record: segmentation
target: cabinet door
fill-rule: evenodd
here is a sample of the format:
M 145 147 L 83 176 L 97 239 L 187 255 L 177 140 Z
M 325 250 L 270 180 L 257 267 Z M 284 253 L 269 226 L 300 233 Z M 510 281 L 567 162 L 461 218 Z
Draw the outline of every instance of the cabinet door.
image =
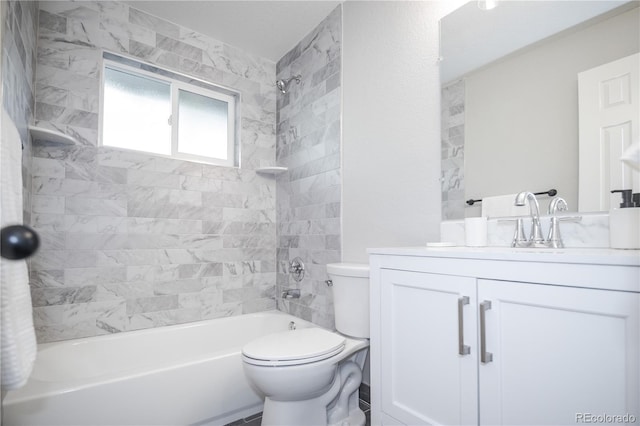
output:
M 486 331 L 486 351 L 492 353 L 492 361 L 480 364 L 480 424 L 529 425 L 562 425 L 588 423 L 587 415 L 633 415 L 638 419 L 639 387 L 639 320 L 640 294 L 633 293 L 496 281 L 478 280 L 478 302 L 480 306 L 480 335 Z M 482 325 L 482 304 L 488 300 L 492 305 L 485 312 L 484 331 Z
M 477 424 L 477 337 L 475 279 L 471 278 L 391 270 L 382 270 L 381 317 L 381 381 L 382 411 L 406 424 L 414 425 L 429 424 Z M 464 337 L 463 345 L 468 346 L 468 354 L 460 355 L 460 336 Z

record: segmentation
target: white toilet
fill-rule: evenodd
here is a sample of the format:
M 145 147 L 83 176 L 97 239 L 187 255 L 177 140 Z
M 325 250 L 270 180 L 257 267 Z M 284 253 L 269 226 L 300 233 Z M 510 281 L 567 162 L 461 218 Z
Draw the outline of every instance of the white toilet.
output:
M 322 425 L 365 425 L 365 415 L 359 407 L 358 391 L 362 378 L 362 371 L 369 342 L 369 267 L 365 264 L 327 264 L 327 272 L 332 282 L 336 333 L 320 328 L 304 328 L 266 335 L 245 345 L 242 351 L 243 365 L 246 376 L 256 389 L 266 396 L 261 425 L 278 425 L 312 426 Z

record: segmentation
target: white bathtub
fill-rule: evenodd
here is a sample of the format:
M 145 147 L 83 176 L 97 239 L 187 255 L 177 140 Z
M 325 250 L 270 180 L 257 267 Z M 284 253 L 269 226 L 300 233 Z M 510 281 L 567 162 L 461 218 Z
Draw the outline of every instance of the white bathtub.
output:
M 244 344 L 257 337 L 270 333 L 287 330 L 292 320 L 298 328 L 314 327 L 312 323 L 275 311 L 265 312 L 172 326 L 39 345 L 35 367 L 27 385 L 20 390 L 9 392 L 3 402 L 3 425 L 65 425 L 220 425 L 262 411 L 262 400 L 250 387 L 243 373 L 240 351 Z

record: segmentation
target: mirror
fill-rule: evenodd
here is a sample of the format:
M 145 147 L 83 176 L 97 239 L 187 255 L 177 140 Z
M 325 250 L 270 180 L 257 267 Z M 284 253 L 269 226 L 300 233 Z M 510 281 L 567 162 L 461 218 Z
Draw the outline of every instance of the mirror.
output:
M 471 1 L 441 19 L 442 147 L 442 191 L 443 221 L 481 215 L 481 202 L 468 206 L 465 200 L 516 193 L 523 191 L 540 192 L 554 189 L 569 203 L 569 210 L 578 210 L 578 73 L 636 53 L 640 50 L 638 1 L 499 1 L 494 9 L 482 10 L 479 6 L 489 2 Z M 542 212 L 552 197 L 540 196 Z

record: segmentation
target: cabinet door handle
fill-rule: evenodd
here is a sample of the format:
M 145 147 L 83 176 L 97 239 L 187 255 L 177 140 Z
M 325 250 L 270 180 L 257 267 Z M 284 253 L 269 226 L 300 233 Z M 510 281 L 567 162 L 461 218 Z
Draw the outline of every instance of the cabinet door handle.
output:
M 469 297 L 464 296 L 459 298 L 458 299 L 458 347 L 459 355 L 466 355 L 470 354 L 470 347 L 464 344 L 464 327 L 463 310 L 463 306 L 469 304 Z
M 481 362 L 486 364 L 493 361 L 493 357 L 492 353 L 486 351 L 486 311 L 491 309 L 491 301 L 485 301 L 480 304 L 480 352 Z

